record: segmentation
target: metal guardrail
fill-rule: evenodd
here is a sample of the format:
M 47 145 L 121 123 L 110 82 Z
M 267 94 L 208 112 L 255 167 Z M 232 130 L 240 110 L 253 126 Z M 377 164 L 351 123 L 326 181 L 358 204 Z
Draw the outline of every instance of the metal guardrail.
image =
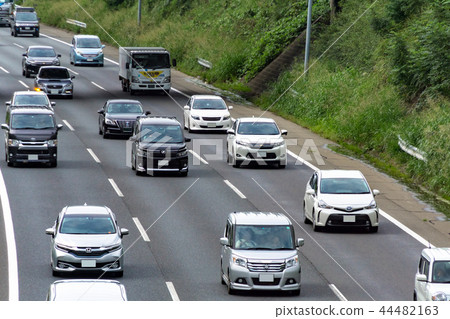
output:
M 212 63 L 204 59 L 200 58 L 198 58 L 198 63 L 203 66 L 209 69 L 213 68 L 212 67 Z
M 425 162 L 427 161 L 426 157 L 426 153 L 411 145 L 410 145 L 405 141 L 398 135 L 398 144 L 401 149 L 410 155 L 416 158 Z
M 71 24 L 82 27 L 82 28 L 86 28 L 86 23 L 71 19 L 66 19 L 66 23 Z

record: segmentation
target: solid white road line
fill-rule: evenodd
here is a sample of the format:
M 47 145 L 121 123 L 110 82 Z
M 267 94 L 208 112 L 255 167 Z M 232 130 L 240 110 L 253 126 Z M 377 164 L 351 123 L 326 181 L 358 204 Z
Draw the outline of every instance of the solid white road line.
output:
M 0 67 L 1 70 L 6 73 L 9 74 L 10 72 L 5 69 L 6 68 Z
M 93 151 L 92 149 L 88 148 L 87 149 L 87 150 L 92 157 L 96 163 L 101 163 L 101 162 L 94 152 Z
M 75 70 L 73 70 L 69 68 L 67 68 L 68 70 L 76 75 L 79 75 L 79 73 L 74 71 Z
M 318 168 L 312 164 L 308 162 L 296 154 L 289 150 L 287 150 L 287 153 L 293 157 L 298 161 L 299 161 L 314 170 L 317 171 L 320 169 Z
M 58 39 L 53 37 L 51 37 L 47 35 L 40 33 L 40 36 L 43 36 L 53 40 L 61 43 L 68 46 L 71 46 L 71 44 Z
M 141 234 L 142 237 L 144 241 L 149 242 L 150 242 L 150 240 L 145 230 L 137 217 L 134 217 L 132 218 L 138 229 Z
M 101 89 L 101 90 L 108 91 L 106 89 L 99 85 L 94 82 L 91 81 L 92 84 L 97 87 Z
M 171 89 L 171 90 L 175 91 L 175 92 L 180 94 L 188 98 L 189 98 L 191 97 L 187 94 L 179 90 L 174 88 L 173 86 Z
M 195 152 L 191 150 L 189 150 L 189 152 L 203 163 L 207 165 L 210 164 L 198 154 Z
M 108 180 L 116 192 L 119 197 L 124 197 L 123 193 L 120 190 L 114 180 L 110 178 L 109 180 L 108 178 Z
M 180 301 L 180 300 L 178 296 L 174 286 L 172 282 L 166 282 L 167 287 L 171 296 L 173 301 Z
M 75 131 L 75 129 L 71 126 L 69 122 L 65 120 L 62 120 L 65 125 L 72 131 Z
M 224 180 L 225 183 L 237 194 L 243 199 L 246 199 L 246 196 L 235 187 L 232 183 L 227 180 Z
M 18 271 L 17 254 L 15 238 L 12 218 L 8 195 L 6 187 L 3 176 L 0 169 L 0 195 L 3 214 L 4 223 L 5 227 L 5 232 L 7 247 L 8 276 L 8 284 L 9 290 L 8 295 L 9 301 L 19 301 L 19 288 Z
M 23 81 L 19 80 L 18 82 L 24 86 L 25 88 L 29 89 L 29 86 L 25 83 Z
M 16 43 L 14 43 L 12 44 L 20 48 L 24 49 L 24 47 L 23 46 Z
M 334 284 L 329 284 L 330 289 L 331 289 L 340 300 L 341 301 L 349 301 L 345 297 L 338 289 Z

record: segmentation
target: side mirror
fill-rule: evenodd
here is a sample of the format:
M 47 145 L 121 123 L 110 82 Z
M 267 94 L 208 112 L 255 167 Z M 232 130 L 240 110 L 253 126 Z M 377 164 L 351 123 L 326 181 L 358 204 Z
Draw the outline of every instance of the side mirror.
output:
M 228 129 L 227 132 L 227 134 L 230 134 L 235 135 L 235 133 L 234 129 Z
M 416 274 L 416 280 L 420 282 L 427 282 L 427 278 L 425 274 Z
M 7 101 L 6 103 L 5 101 L 5 105 L 8 107 L 11 106 L 11 101 Z
M 101 109 L 96 112 L 99 114 L 105 114 L 104 110 L 102 109 Z
M 176 59 L 173 59 L 172 62 L 172 66 L 175 67 L 176 67 L 177 63 L 176 64 Z
M 374 196 L 376 196 L 380 194 L 380 191 L 376 189 L 373 189 L 372 191 Z
M 58 54 L 57 57 L 60 58 L 61 58 L 61 54 Z
M 185 105 L 184 108 L 184 110 L 189 110 L 190 109 L 188 105 Z
M 151 113 L 151 111 L 145 111 L 145 115 L 150 115 Z
M 302 238 L 297 238 L 296 245 L 298 247 L 302 247 L 304 244 L 304 239 Z
M 55 234 L 55 232 L 54 228 L 47 228 L 45 231 L 45 232 L 47 235 L 51 235 L 53 238 Z
M 9 126 L 6 124 L 1 124 L 1 128 L 7 131 L 9 131 Z
M 281 135 L 287 135 L 288 131 L 286 130 L 281 130 Z
M 220 238 L 220 244 L 224 246 L 229 246 L 229 242 L 228 238 L 224 237 L 222 238 Z
M 75 78 L 75 75 L 71 75 L 70 78 L 73 79 Z
M 102 49 L 105 48 L 105 45 L 102 45 L 101 47 Z
M 185 141 L 186 142 L 191 142 L 191 138 L 187 138 L 186 136 Z
M 26 57 L 28 55 L 25 53 L 23 53 L 22 56 Z
M 233 108 L 233 106 L 229 105 L 228 108 L 230 110 L 234 109 Z
M 61 130 L 63 127 L 63 125 L 62 124 L 58 124 L 57 126 L 57 130 Z
M 129 141 L 133 142 L 137 141 L 138 137 L 136 135 L 132 135 L 134 136 L 129 137 Z
M 120 230 L 121 234 L 122 237 L 129 234 L 129 230 L 125 228 L 121 228 Z
M 51 106 L 54 107 L 56 106 L 56 102 L 51 102 Z
M 315 190 L 313 189 L 308 189 L 307 191 L 306 189 L 306 194 L 309 195 L 313 195 L 314 197 L 315 193 Z

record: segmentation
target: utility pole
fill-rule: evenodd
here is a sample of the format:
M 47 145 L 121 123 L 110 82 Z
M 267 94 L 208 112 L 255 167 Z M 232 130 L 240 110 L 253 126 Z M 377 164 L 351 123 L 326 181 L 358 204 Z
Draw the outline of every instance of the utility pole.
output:
M 312 4 L 312 0 L 308 0 L 308 4 L 307 21 L 306 37 L 305 54 L 304 68 L 304 72 L 307 73 L 309 61 L 310 38 L 311 30 L 311 24 Z
M 141 20 L 141 0 L 138 0 L 138 26 L 140 26 Z

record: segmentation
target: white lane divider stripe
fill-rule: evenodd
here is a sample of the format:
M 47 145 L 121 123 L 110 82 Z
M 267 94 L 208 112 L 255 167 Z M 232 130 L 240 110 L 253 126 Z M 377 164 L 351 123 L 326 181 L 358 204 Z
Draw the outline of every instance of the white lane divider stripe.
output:
M 198 154 L 195 152 L 191 150 L 189 150 L 189 152 L 203 163 L 207 165 L 210 164 Z
M 87 150 L 92 157 L 96 163 L 101 163 L 100 159 L 99 159 L 93 151 L 92 149 L 88 148 L 87 149 Z
M 16 43 L 14 43 L 12 44 L 20 48 L 24 49 L 24 47 L 23 46 Z
M 344 296 L 334 284 L 329 284 L 330 289 L 331 289 L 340 300 L 341 301 L 348 301 L 346 297 Z
M 149 242 L 150 242 L 150 240 L 144 228 L 137 217 L 134 217 L 132 218 L 138 229 L 141 234 L 142 237 L 144 241 Z
M 99 85 L 94 82 L 91 81 L 92 84 L 102 90 L 107 91 L 106 89 Z
M 23 81 L 19 80 L 18 82 L 24 86 L 25 88 L 29 88 L 29 86 L 25 83 Z
M 72 131 L 75 131 L 75 129 L 71 126 L 69 122 L 65 120 L 62 120 L 65 125 Z
M 6 68 L 0 67 L 1 70 L 6 73 L 9 74 L 10 72 L 5 69 Z
M 79 75 L 79 73 L 74 71 L 75 70 L 73 70 L 69 68 L 67 68 L 70 72 L 76 74 L 74 75 Z
M 320 169 L 318 168 L 312 164 L 302 158 L 293 152 L 289 150 L 287 150 L 287 152 L 290 156 L 294 157 L 297 161 L 299 161 L 314 170 L 317 171 Z
M 109 178 L 108 180 L 116 192 L 119 197 L 124 197 L 123 193 L 122 193 L 117 185 L 113 179 Z
M 237 188 L 230 182 L 228 180 L 224 180 L 225 183 L 239 196 L 243 199 L 246 199 L 246 196 Z
M 167 287 L 171 296 L 173 301 L 180 301 L 180 300 L 178 296 L 174 286 L 172 282 L 166 282 Z
M 13 223 L 7 190 L 1 170 L 0 171 L 0 195 L 5 229 L 5 233 L 7 248 L 8 274 L 8 286 L 9 290 L 8 295 L 9 301 L 19 301 L 19 285 L 18 272 L 17 253 L 16 246 Z

